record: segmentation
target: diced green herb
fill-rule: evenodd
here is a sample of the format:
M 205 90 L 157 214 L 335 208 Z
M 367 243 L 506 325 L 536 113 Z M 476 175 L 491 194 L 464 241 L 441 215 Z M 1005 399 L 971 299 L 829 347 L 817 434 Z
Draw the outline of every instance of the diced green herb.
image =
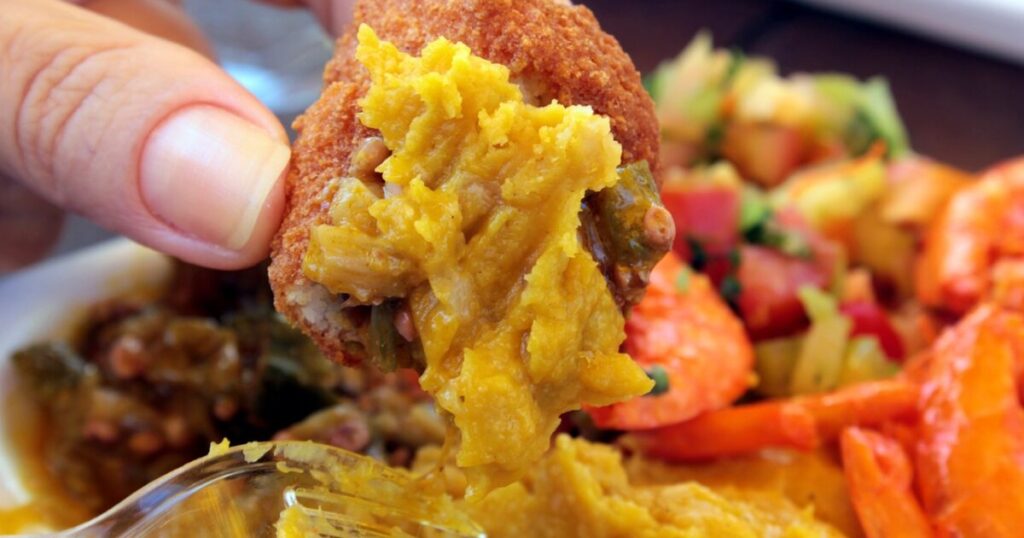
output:
M 683 266 L 675 281 L 675 287 L 678 293 L 686 293 L 689 288 L 691 276 L 692 276 L 691 271 L 687 266 Z
M 703 270 L 706 267 L 709 260 L 708 255 L 701 242 L 692 236 L 686 236 L 686 242 L 691 256 L 690 265 L 694 270 L 699 271 Z
M 704 158 L 702 161 L 710 162 L 718 158 L 727 127 L 724 121 L 715 121 L 708 126 L 705 137 L 704 146 Z
M 741 251 L 737 248 L 733 248 L 728 251 L 727 256 L 730 268 L 733 269 L 739 269 L 742 259 L 741 258 Z
M 757 194 L 748 194 L 750 190 L 746 188 L 740 211 L 740 229 L 744 238 L 748 243 L 766 246 L 779 251 L 787 255 L 806 259 L 811 257 L 813 252 L 805 237 L 798 231 L 785 229 L 779 226 L 774 218 L 774 213 L 764 198 Z
M 780 228 L 770 221 L 762 230 L 763 232 L 760 239 L 760 243 L 790 256 L 806 259 L 810 258 L 813 253 L 808 242 L 800 232 Z
M 654 365 L 646 369 L 647 376 L 655 382 L 654 386 L 646 396 L 658 396 L 670 391 L 670 382 L 667 371 L 660 365 Z
M 725 74 L 720 85 L 723 90 L 729 88 L 732 84 L 746 60 L 746 56 L 744 52 L 737 48 L 730 49 L 730 61 Z
M 745 235 L 763 226 L 772 215 L 772 210 L 767 198 L 755 187 L 749 186 L 742 189 L 741 198 L 739 225 L 740 231 Z
M 735 275 L 729 275 L 724 277 L 719 287 L 720 294 L 727 303 L 734 308 L 738 308 L 738 302 L 742 289 L 741 283 Z
M 743 234 L 743 239 L 754 245 L 762 245 L 776 250 L 786 255 L 806 259 L 810 258 L 814 253 L 810 245 L 801 233 L 793 230 L 786 230 L 776 224 L 774 220 L 769 218 Z

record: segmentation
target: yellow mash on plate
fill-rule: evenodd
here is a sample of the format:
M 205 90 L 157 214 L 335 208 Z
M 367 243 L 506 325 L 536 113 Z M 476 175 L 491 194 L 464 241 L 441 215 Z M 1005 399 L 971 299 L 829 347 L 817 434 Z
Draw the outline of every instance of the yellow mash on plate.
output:
M 336 293 L 358 298 L 385 287 L 390 297 L 406 298 L 422 343 L 426 366 L 420 384 L 453 419 L 459 435 L 457 460 L 475 487 L 485 490 L 517 478 L 548 449 L 550 437 L 563 413 L 586 404 L 605 405 L 647 392 L 653 383 L 619 347 L 624 338 L 623 319 L 599 267 L 576 235 L 584 193 L 615 185 L 622 147 L 612 138 L 609 120 L 585 106 L 529 106 L 503 66 L 474 56 L 467 46 L 441 38 L 424 47 L 419 58 L 403 53 L 364 25 L 359 29 L 357 57 L 371 73 L 372 84 L 361 104 L 360 122 L 379 131 L 391 155 L 377 169 L 384 178 L 383 197 L 358 180 L 343 181 L 333 200 L 330 223 L 314 227 L 303 267 L 305 275 Z
M 631 483 L 623 466 L 621 453 L 613 447 L 559 435 L 553 449 L 520 481 L 492 492 L 480 502 L 466 506 L 473 519 L 484 527 L 490 538 L 586 536 L 592 538 L 705 538 L 725 537 L 746 538 L 837 538 L 843 535 L 831 526 L 815 519 L 812 508 L 800 508 L 779 493 L 725 488 L 712 489 L 697 482 L 689 482 L 657 486 L 638 486 Z

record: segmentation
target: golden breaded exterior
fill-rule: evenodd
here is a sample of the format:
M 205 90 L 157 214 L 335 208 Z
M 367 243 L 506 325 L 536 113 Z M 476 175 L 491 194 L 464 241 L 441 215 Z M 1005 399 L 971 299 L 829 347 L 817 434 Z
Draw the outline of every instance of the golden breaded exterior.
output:
M 586 7 L 565 5 L 551 0 L 362 0 L 357 4 L 353 26 L 337 41 L 334 57 L 325 67 L 325 88 L 320 98 L 293 124 L 299 135 L 293 147 L 293 165 L 287 180 L 287 205 L 283 224 L 272 245 L 272 262 L 269 272 L 277 309 L 310 336 L 333 360 L 349 362 L 361 360 L 359 349 L 366 347 L 365 315 L 345 309 L 302 275 L 301 264 L 308 244 L 310 226 L 326 222 L 333 179 L 347 175 L 351 154 L 365 138 L 376 133 L 358 123 L 358 102 L 370 85 L 368 71 L 355 59 L 356 29 L 361 22 L 370 25 L 381 39 L 389 41 L 407 53 L 418 54 L 424 46 L 440 36 L 467 44 L 474 54 L 508 67 L 528 98 L 544 105 L 553 98 L 566 105 L 591 105 L 597 113 L 610 117 L 614 137 L 623 147 L 623 163 L 646 160 L 656 168 L 659 135 L 652 101 L 643 89 L 639 73 L 613 37 L 602 32 L 593 14 Z

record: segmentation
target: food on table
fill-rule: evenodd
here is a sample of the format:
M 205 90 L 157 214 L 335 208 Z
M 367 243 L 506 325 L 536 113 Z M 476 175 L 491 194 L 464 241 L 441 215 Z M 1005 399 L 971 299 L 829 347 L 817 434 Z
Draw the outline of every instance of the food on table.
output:
M 989 299 L 1011 304 L 1018 309 L 1024 306 L 1018 290 L 1023 283 L 1021 257 L 1024 253 L 1024 160 L 1018 159 L 997 166 L 985 173 L 975 182 L 957 191 L 939 214 L 925 241 L 925 248 L 916 269 L 917 294 L 922 303 L 958 314 L 964 314 L 980 302 Z
M 646 83 L 657 103 L 657 112 L 662 134 L 662 162 L 668 166 L 687 166 L 724 159 L 732 163 L 749 180 L 767 187 L 778 185 L 802 167 L 826 160 L 863 154 L 877 141 L 883 142 L 890 157 L 901 157 L 909 151 L 906 135 L 885 81 L 877 78 L 863 83 L 850 76 L 837 74 L 799 74 L 784 78 L 778 75 L 775 65 L 769 59 L 749 57 L 738 51 L 714 50 L 709 34 L 701 33 L 673 60 L 664 64 L 648 76 Z
M 654 382 L 619 348 L 624 338 L 622 308 L 638 300 L 652 267 L 668 249 L 673 237 L 671 218 L 656 196 L 657 135 L 651 103 L 631 62 L 586 9 L 543 0 L 513 3 L 481 0 L 465 4 L 398 0 L 360 3 L 352 30 L 341 39 L 321 99 L 297 122 L 296 169 L 289 179 L 290 207 L 274 251 L 271 275 L 279 308 L 337 361 L 371 360 L 380 367 L 413 366 L 423 371 L 420 383 L 455 425 L 458 461 L 480 493 L 514 479 L 546 451 L 562 414 L 585 405 L 606 405 L 649 392 Z
M 753 456 L 763 450 L 841 448 L 848 487 L 864 533 L 871 537 L 920 535 L 1011 536 L 1017 533 L 1022 444 L 1019 345 L 1024 329 L 1020 322 L 1022 271 L 1016 200 L 1022 161 L 1008 161 L 973 180 L 972 175 L 911 152 L 883 80 L 862 83 L 837 75 L 796 75 L 782 79 L 766 61 L 712 50 L 708 38 L 700 37 L 679 58 L 662 66 L 648 81 L 656 99 L 663 137 L 664 202 L 676 220 L 675 251 L 695 270 L 707 276 L 738 315 L 754 343 L 756 381 L 753 392 L 730 406 L 706 411 L 688 420 L 627 434 L 617 442 L 646 456 L 710 466 Z
M 662 196 L 677 225 L 673 249 L 694 269 L 706 275 L 741 319 L 755 346 L 756 394 L 777 397 L 825 391 L 858 382 L 893 376 L 906 358 L 925 350 L 947 319 L 930 309 L 936 300 L 917 301 L 929 293 L 926 281 L 939 273 L 923 268 L 942 246 L 942 240 L 924 241 L 929 229 L 938 229 L 946 203 L 971 182 L 971 175 L 912 153 L 884 80 L 877 79 L 864 83 L 843 75 L 799 74 L 782 79 L 769 61 L 711 49 L 709 37 L 701 35 L 677 58 L 662 65 L 648 80 L 661 123 L 664 177 Z M 1002 290 L 1012 289 L 1013 263 L 1001 265 Z M 769 168 L 777 171 L 770 179 L 755 172 Z M 956 255 L 948 256 L 948 265 L 964 264 Z M 761 165 L 781 158 L 787 166 Z M 935 244 L 920 257 L 922 243 Z M 748 148 L 737 154 L 729 146 Z
M 696 482 L 717 492 L 747 492 L 769 496 L 780 496 L 805 509 L 812 506 L 814 517 L 848 536 L 860 536 L 860 527 L 852 503 L 840 460 L 831 448 L 806 451 L 772 449 L 744 456 L 691 463 L 670 463 L 634 455 L 623 461 L 631 483 L 640 487 L 652 485 L 665 486 L 689 482 Z
M 242 281 L 194 278 L 154 305 L 117 301 L 97 311 L 77 345 L 36 347 L 17 359 L 35 401 L 69 427 L 46 452 L 56 462 L 83 458 L 92 469 L 140 475 L 182 460 L 171 434 L 184 431 L 193 439 L 316 439 L 414 468 L 433 492 L 447 492 L 494 536 L 1017 536 L 1024 499 L 1024 361 L 1024 284 L 1016 194 L 1024 163 L 1017 159 L 975 176 L 912 152 L 885 82 L 832 74 L 779 76 L 769 61 L 713 49 L 704 35 L 648 78 L 661 128 L 660 164 L 651 111 L 630 62 L 585 10 L 539 0 L 515 3 L 474 0 L 474 20 L 447 3 L 389 0 L 360 5 L 357 19 L 369 25 L 345 35 L 327 72 L 324 96 L 300 121 L 288 216 L 270 271 L 279 308 L 335 360 L 362 363 L 356 370 L 332 366 L 266 308 L 265 292 Z M 462 434 L 432 411 L 429 393 Z M 211 302 L 228 281 L 239 292 Z
M 916 537 L 927 538 L 933 536 L 933 531 L 914 495 L 912 479 L 912 467 L 908 456 L 899 442 L 880 433 L 849 426 L 842 434 L 840 442 L 844 467 L 849 485 L 865 535 L 871 538 L 882 538 L 887 536 Z
M 1024 502 L 1024 413 L 1020 398 L 1021 373 L 1024 369 L 1024 315 L 992 305 L 982 305 L 971 312 L 937 341 L 923 374 L 917 442 L 912 448 L 916 454 L 915 475 L 922 505 L 933 524 L 941 534 L 952 536 L 1012 536 L 1019 534 L 1024 516 L 1020 509 Z
M 43 343 L 26 348 L 13 355 L 14 372 L 22 385 L 21 392 L 39 408 L 46 425 L 43 439 L 19 439 L 22 448 L 30 460 L 38 459 L 59 484 L 63 496 L 94 514 L 111 506 L 140 487 L 175 468 L 206 453 L 210 443 L 226 437 L 238 442 L 276 437 L 310 439 L 369 454 L 396 465 L 407 465 L 419 446 L 443 442 L 444 426 L 410 372 L 381 373 L 369 367 L 349 368 L 327 362 L 309 340 L 289 326 L 273 311 L 263 266 L 242 272 L 220 273 L 179 264 L 174 280 L 159 300 L 114 299 L 90 307 L 72 343 Z
M 609 406 L 588 409 L 597 427 L 608 429 L 644 429 L 681 422 L 703 412 L 719 409 L 733 402 L 747 390 L 752 382 L 753 350 L 740 322 L 713 290 L 706 276 L 693 272 L 670 253 L 654 268 L 644 298 L 631 311 L 626 323 L 625 351 L 655 380 L 656 386 L 645 396 Z
M 859 383 L 833 392 L 788 399 L 766 400 L 750 404 L 724 408 L 700 415 L 693 419 L 661 428 L 630 433 L 623 442 L 643 453 L 672 461 L 696 461 L 745 454 L 768 448 L 812 449 L 835 439 L 844 427 L 855 425 L 869 426 L 914 417 L 919 389 L 914 383 L 901 379 Z
M 465 505 L 469 514 L 484 527 L 490 537 L 557 537 L 576 536 L 599 537 L 780 536 L 830 537 L 843 535 L 830 525 L 815 518 L 784 494 L 752 484 L 738 487 L 724 486 L 713 489 L 692 480 L 668 484 L 642 483 L 628 475 L 620 452 L 612 447 L 559 435 L 553 447 L 522 481 L 494 491 L 479 502 Z M 645 462 L 629 462 L 634 472 L 642 473 Z M 428 467 L 433 463 L 420 462 L 416 465 Z

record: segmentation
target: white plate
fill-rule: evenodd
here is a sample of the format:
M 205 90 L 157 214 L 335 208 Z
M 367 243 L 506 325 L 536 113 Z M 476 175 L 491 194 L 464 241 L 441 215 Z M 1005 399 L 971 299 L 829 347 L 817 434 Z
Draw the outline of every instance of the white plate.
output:
M 802 2 L 870 19 L 882 24 L 895 26 L 953 44 L 995 55 L 1024 65 L 1024 0 L 801 0 Z
M 167 281 L 172 266 L 168 257 L 124 239 L 116 239 L 0 279 L 0 401 L 5 402 L 2 413 L 8 412 L 7 400 L 12 382 L 9 358 L 12 352 L 28 344 L 65 337 L 70 327 L 89 305 L 101 300 L 141 290 L 155 289 Z M 0 507 L 14 507 L 30 501 L 31 495 L 20 478 L 7 417 L 0 413 Z

